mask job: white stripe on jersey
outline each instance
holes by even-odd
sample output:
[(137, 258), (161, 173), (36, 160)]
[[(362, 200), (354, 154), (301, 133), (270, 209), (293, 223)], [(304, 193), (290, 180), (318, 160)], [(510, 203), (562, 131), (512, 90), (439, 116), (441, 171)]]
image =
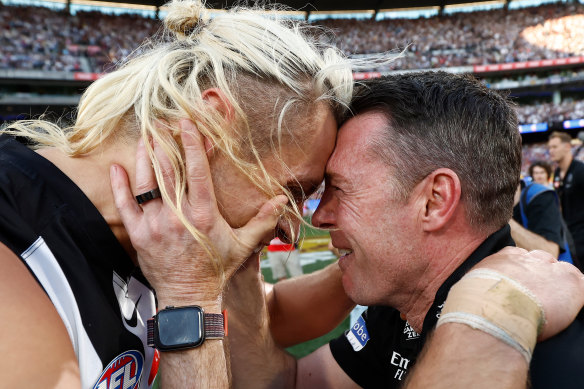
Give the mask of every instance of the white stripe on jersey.
[(35, 275), (45, 290), (61, 317), (66, 327), (78, 358), (82, 381), (82, 388), (91, 388), (102, 373), (103, 365), (92, 344), (83, 326), (76, 300), (67, 279), (50, 249), (40, 236), (21, 256)]

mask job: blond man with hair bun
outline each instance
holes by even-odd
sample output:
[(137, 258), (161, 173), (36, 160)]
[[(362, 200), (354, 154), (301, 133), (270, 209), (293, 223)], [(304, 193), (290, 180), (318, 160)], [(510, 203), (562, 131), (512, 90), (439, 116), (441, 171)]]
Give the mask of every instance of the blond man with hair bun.
[[(11, 351), (0, 371), (5, 386), (72, 388), (148, 388), (155, 384), (158, 370), (162, 387), (228, 387), (229, 377), (222, 338), (224, 330), (221, 295), (227, 280), (247, 258), (258, 252), (258, 242), (268, 243), (275, 234), (286, 240), (297, 239), (300, 202), (322, 182), (325, 164), (334, 147), (338, 120), (352, 96), (352, 64), (337, 49), (321, 44), (307, 26), (264, 17), (253, 9), (236, 8), (212, 17), (201, 1), (175, 1), (169, 4), (163, 34), (143, 46), (134, 57), (90, 86), (82, 97), (74, 124), (65, 128), (40, 120), (15, 122), (0, 132), (0, 291), (5, 303), (1, 328), (3, 349)], [(166, 235), (182, 240), (186, 247), (160, 245), (155, 252), (144, 249)], [(193, 317), (197, 319), (170, 329), (163, 324)], [(206, 326), (205, 340), (194, 325)], [(200, 347), (174, 352), (198, 342)], [(157, 352), (153, 345), (170, 352)], [(157, 320), (149, 321), (159, 309)], [(30, 148), (18, 142), (24, 138)]]

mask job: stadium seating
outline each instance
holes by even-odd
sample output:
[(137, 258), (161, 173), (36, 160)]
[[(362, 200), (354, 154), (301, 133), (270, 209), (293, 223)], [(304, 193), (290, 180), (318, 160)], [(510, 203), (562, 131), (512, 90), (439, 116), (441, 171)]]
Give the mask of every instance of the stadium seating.
[[(330, 19), (314, 22), (333, 30), (330, 39), (350, 55), (372, 53), (403, 49), (404, 55), (383, 69), (371, 69), (382, 71), (509, 63), (571, 57), (584, 55), (584, 5), (577, 3), (557, 3), (549, 5), (513, 10), (498, 10), (451, 14), (429, 18), (380, 20)], [(123, 61), (160, 27), (160, 21), (135, 15), (112, 15), (96, 12), (78, 12), (74, 15), (40, 7), (0, 6), (0, 70), (25, 70), (97, 73), (107, 72), (113, 65)], [(557, 105), (547, 102), (517, 107), (520, 123), (558, 122), (563, 120), (584, 118), (584, 101), (566, 100)]]
[[(350, 55), (405, 49), (405, 56), (382, 70), (405, 69), (422, 69), (449, 66), (492, 64), (567, 57), (584, 53), (584, 4), (558, 3), (551, 5), (515, 10), (497, 10), (454, 14), (428, 18), (373, 21), (369, 20), (339, 19), (318, 20), (318, 24), (331, 28), (336, 35), (335, 42)], [(80, 12), (70, 15), (45, 8), (5, 6), (0, 9), (0, 68), (84, 71), (103, 72), (111, 64), (122, 60), (159, 28), (159, 21), (134, 15), (109, 15), (96, 12)]]

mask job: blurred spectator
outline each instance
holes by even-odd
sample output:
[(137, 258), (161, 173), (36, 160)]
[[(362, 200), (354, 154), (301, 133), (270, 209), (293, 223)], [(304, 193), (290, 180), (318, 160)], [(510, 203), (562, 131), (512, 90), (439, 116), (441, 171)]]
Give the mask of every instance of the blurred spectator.
[(530, 166), (528, 171), (529, 175), (535, 183), (543, 185), (547, 187), (552, 187), (551, 183), (552, 169), (550, 164), (544, 161), (536, 161)]
[(282, 242), (279, 238), (273, 238), (267, 248), (267, 255), (272, 271), (272, 276), (275, 281), (279, 281), (287, 278), (286, 270), (287, 268), (291, 278), (304, 274), (300, 262), (299, 251), (296, 244)]
[(568, 243), (567, 229), (561, 215), (558, 196), (553, 188), (528, 180), (523, 180), (517, 189), (513, 211), (513, 216), (509, 223), (511, 230), (511, 234), (517, 246), (529, 250), (545, 250), (560, 260), (574, 263)]
[[(536, 143), (524, 144), (522, 148), (522, 160), (523, 162), (521, 171), (524, 176), (529, 175), (529, 166), (533, 164), (538, 161), (544, 160), (547, 161), (551, 161), (551, 159), (548, 150), (548, 146), (546, 142), (540, 142)], [(578, 150), (579, 146), (575, 144), (572, 148), (574, 153)], [(580, 153), (581, 156), (584, 157), (584, 153)]]
[(584, 54), (584, 5), (580, 4), (557, 3), (537, 7), (506, 11), (502, 9), (496, 10), (438, 16), (425, 19), (399, 19), (376, 21), (364, 21), (341, 19), (318, 21), (318, 23), (334, 29), (341, 49), (348, 53), (373, 53), (405, 48), (405, 56), (391, 64), (388, 69), (419, 69), (449, 66), (477, 65), (569, 57)]
[[(53, 71), (89, 71), (102, 72), (108, 66), (124, 59), (148, 37), (156, 31), (159, 25), (159, 21), (134, 15), (109, 15), (98, 12), (78, 12), (75, 16), (41, 7), (1, 6), (0, 11), (0, 69), (23, 69)], [(82, 69), (82, 63), (87, 63), (88, 69)]]
[(581, 263), (584, 263), (584, 169), (584, 163), (573, 158), (571, 142), (571, 136), (564, 132), (555, 132), (550, 135), (548, 142), (550, 157), (557, 165), (554, 175), (554, 186), (559, 196), (562, 209), (562, 214), (570, 232), (572, 235), (576, 250), (575, 255)]

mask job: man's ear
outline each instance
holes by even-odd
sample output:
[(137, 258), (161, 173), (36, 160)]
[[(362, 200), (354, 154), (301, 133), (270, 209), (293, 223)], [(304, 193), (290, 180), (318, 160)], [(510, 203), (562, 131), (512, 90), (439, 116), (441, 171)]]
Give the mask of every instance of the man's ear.
[(455, 172), (446, 168), (441, 168), (434, 171), (424, 179), (424, 193), (426, 202), (426, 206), (422, 218), (423, 227), (425, 232), (430, 232), (439, 230), (445, 226), (454, 216), (459, 207), (461, 194), (461, 186), (459, 178)]
[(231, 103), (221, 89), (217, 88), (210, 88), (203, 91), (201, 95), (204, 102), (217, 111), (222, 115), (225, 121), (230, 122), (235, 119), (235, 111)]
[[(201, 96), (203, 100), (210, 108), (215, 110), (222, 116), (226, 123), (232, 123), (235, 119), (235, 111), (232, 105), (220, 88), (210, 88), (203, 91)], [(212, 140), (206, 137), (204, 139), (204, 145), (206, 152), (209, 157), (213, 156), (214, 144)]]

